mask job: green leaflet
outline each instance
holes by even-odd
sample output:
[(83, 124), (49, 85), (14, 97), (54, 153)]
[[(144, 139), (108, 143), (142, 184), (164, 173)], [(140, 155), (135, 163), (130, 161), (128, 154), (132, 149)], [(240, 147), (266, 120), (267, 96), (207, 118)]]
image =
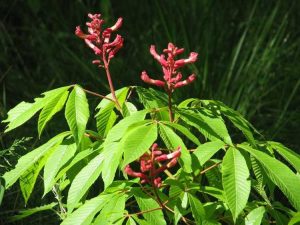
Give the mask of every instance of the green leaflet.
[(247, 166), (246, 161), (241, 153), (237, 149), (233, 148), (229, 148), (226, 153), (223, 159), (222, 168), (222, 180), (224, 191), (225, 198), (231, 212), (233, 216), (234, 221), (242, 211), (246, 205), (249, 197), (250, 192), (250, 188), (249, 171)]
[(110, 200), (102, 210), (95, 220), (94, 223), (94, 224), (105, 225), (117, 224), (122, 225), (122, 218), (124, 218), (124, 211), (125, 207), (126, 195), (123, 193), (121, 193), (111, 198)]
[(238, 112), (225, 105), (225, 104), (219, 101), (209, 100), (201, 100), (201, 102), (205, 104), (205, 107), (207, 107), (213, 111), (219, 111), (225, 116), (233, 123), (235, 127), (242, 131), (242, 132), (250, 143), (254, 145), (255, 145), (255, 139), (254, 139), (252, 131), (253, 131), (258, 134), (259, 134), (259, 132)]
[(185, 127), (179, 124), (166, 121), (164, 121), (162, 122), (168, 126), (172, 127), (177, 130), (184, 135), (190, 140), (197, 145), (200, 145), (200, 143), (197, 137), (192, 133)]
[(5, 181), (1, 176), (0, 179), (0, 206), (1, 206), (4, 195), (5, 189)]
[(300, 194), (299, 190), (300, 184), (300, 179), (285, 165), (281, 162), (270, 156), (245, 144), (237, 145), (248, 152), (259, 161), (261, 166), (265, 169), (265, 171), (268, 176), (279, 188), (286, 196), (289, 200), (292, 205), (298, 210), (300, 210)]
[(81, 140), (81, 139), (84, 134), (89, 117), (89, 108), (86, 96), (84, 91), (80, 86), (76, 85), (75, 84), (74, 88), (69, 96), (68, 100), (66, 104), (65, 112), (65, 116), (70, 129), (77, 144), (79, 144)]
[(102, 176), (104, 183), (107, 188), (112, 182), (124, 151), (122, 147), (120, 142), (121, 138), (125, 135), (126, 131), (133, 125), (143, 121), (147, 113), (147, 109), (142, 111), (139, 111), (125, 118), (120, 121), (111, 129), (106, 138), (103, 145), (103, 152), (105, 159), (103, 163)]
[(42, 110), (39, 116), (38, 123), (38, 129), (39, 137), (40, 137), (46, 125), (56, 113), (60, 111), (63, 107), (66, 101), (69, 94), (68, 87), (62, 90), (64, 90), (64, 91), (56, 95), (52, 100), (48, 102)]
[(3, 176), (6, 182), (6, 188), (7, 188), (14, 184), (20, 176), (24, 174), (30, 167), (45, 155), (47, 154), (47, 152), (51, 150), (53, 146), (58, 145), (61, 143), (66, 136), (70, 135), (70, 132), (64, 132), (54, 137), (48, 141), (48, 142), (34, 150), (23, 156), (19, 159), (17, 164), (15, 168), (14, 169), (10, 171), (5, 173)]
[(264, 215), (265, 211), (265, 209), (262, 205), (261, 207), (256, 208), (249, 213), (245, 218), (245, 225), (261, 225), (262, 219)]
[(204, 222), (206, 218), (206, 215), (205, 210), (202, 204), (199, 200), (199, 199), (194, 196), (193, 195), (189, 193), (188, 196), (188, 198), (191, 209), (193, 216), (196, 221), (196, 224), (199, 225), (205, 224)]
[(69, 215), (68, 216), (61, 224), (62, 225), (75, 225), (73, 224), (80, 225), (90, 225), (94, 217), (111, 199), (114, 195), (115, 194), (107, 194), (103, 193), (96, 197), (86, 201), (85, 203), (76, 210)]
[(67, 202), (69, 212), (72, 212), (75, 207), (77, 203), (79, 203), (81, 199), (100, 175), (102, 168), (102, 164), (104, 159), (104, 155), (101, 153), (94, 158), (83, 168), (80, 171), (76, 176), (72, 182), (68, 193)]
[(54, 146), (54, 147), (36, 162), (28, 169), (22, 174), (19, 180), (20, 186), (21, 191), (25, 201), (25, 204), (27, 204), (27, 202), (32, 192), (38, 176), (41, 170), (45, 164), (47, 159), (52, 152), (57, 148), (57, 145)]
[(149, 224), (153, 224), (166, 225), (166, 220), (165, 222), (164, 216), (161, 209), (158, 208), (160, 207), (156, 201), (144, 193), (139, 189), (138, 188), (134, 188), (131, 190), (136, 200), (141, 211), (145, 211), (153, 209), (158, 209), (147, 213), (144, 213), (143, 216), (147, 221)]
[(187, 110), (181, 109), (177, 111), (182, 119), (187, 123), (192, 126), (199, 130), (206, 138), (212, 141), (217, 140), (222, 140), (226, 143), (230, 145), (232, 144), (232, 142), (229, 134), (228, 133), (226, 126), (222, 118), (213, 114), (209, 111), (205, 109), (197, 110)]
[(145, 153), (151, 146), (155, 141), (157, 138), (157, 125), (155, 122), (154, 124), (146, 125), (144, 124), (140, 126), (138, 126), (132, 129), (127, 133), (125, 135), (122, 139), (121, 142), (121, 149), (123, 149), (124, 153), (124, 161), (122, 167), (123, 168), (130, 163), (137, 159)]
[(55, 150), (47, 160), (47, 161), (44, 168), (44, 192), (43, 196), (49, 192), (54, 185), (55, 183), (55, 177), (60, 169), (73, 157), (76, 151), (76, 144), (69, 140), (57, 147)]
[(300, 212), (299, 212), (295, 213), (295, 214), (291, 219), (288, 224), (289, 225), (298, 225), (296, 224), (300, 223)]
[(299, 174), (300, 172), (300, 155), (286, 147), (280, 143), (276, 142), (266, 142), (283, 157), (296, 169)]
[(169, 127), (160, 123), (159, 126), (160, 135), (164, 142), (167, 148), (176, 150), (180, 145), (181, 149), (181, 154), (180, 159), (182, 164), (183, 162), (183, 167), (185, 171), (189, 173), (192, 171), (191, 166), (191, 157), (189, 152), (188, 152), (186, 147), (181, 138)]
[(21, 220), (36, 213), (47, 210), (51, 210), (53, 208), (58, 204), (56, 203), (52, 203), (38, 207), (22, 210), (18, 211), (18, 214), (13, 216), (9, 217), (9, 221), (12, 222), (16, 221)]
[(202, 166), (217, 152), (224, 147), (225, 147), (225, 143), (220, 140), (215, 140), (217, 141), (208, 142), (198, 146), (196, 150), (192, 153), (198, 158), (199, 161), (201, 166)]
[(8, 123), (7, 127), (5, 131), (6, 132), (7, 132), (16, 128), (24, 123), (34, 116), (37, 112), (41, 109), (49, 102), (69, 89), (70, 86), (66, 86), (42, 93), (43, 97), (38, 98), (34, 99), (34, 103), (22, 102), (20, 103), (8, 112), (8, 118), (1, 122)]
[[(99, 110), (97, 114), (95, 116), (97, 123), (97, 129), (100, 135), (105, 137), (114, 124), (117, 118), (117, 116), (115, 112), (114, 113), (115, 103), (105, 98), (101, 100), (101, 101), (96, 108), (97, 109)], [(124, 105), (129, 88), (127, 87), (123, 87), (125, 88), (120, 89), (115, 92), (117, 98), (122, 108), (123, 104)], [(106, 96), (112, 99), (112, 94), (110, 94)]]
[[(140, 102), (143, 104), (146, 109), (160, 108), (168, 105), (168, 96), (164, 93), (160, 91), (155, 90), (151, 88), (145, 89), (147, 88), (140, 87), (138, 87), (136, 88)], [(159, 120), (169, 121), (169, 115), (167, 111), (164, 111), (160, 110), (154, 113), (156, 114)]]

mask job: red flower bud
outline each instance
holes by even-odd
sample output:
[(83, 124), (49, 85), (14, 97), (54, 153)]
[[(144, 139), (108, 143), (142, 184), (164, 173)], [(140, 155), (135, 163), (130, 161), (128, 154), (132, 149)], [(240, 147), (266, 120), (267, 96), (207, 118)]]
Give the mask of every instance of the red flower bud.
[(174, 88), (176, 88), (184, 86), (189, 84), (193, 82), (196, 78), (195, 74), (193, 74), (189, 76), (186, 80), (182, 81), (179, 82), (174, 85)]
[(165, 84), (165, 82), (160, 80), (155, 80), (150, 78), (144, 70), (141, 75), (141, 79), (145, 82), (151, 84), (161, 87), (163, 87)]

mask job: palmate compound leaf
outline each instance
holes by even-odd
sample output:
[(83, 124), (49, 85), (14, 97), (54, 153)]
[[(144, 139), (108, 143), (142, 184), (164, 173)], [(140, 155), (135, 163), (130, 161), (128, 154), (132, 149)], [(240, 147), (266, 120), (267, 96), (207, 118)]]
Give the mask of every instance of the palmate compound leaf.
[(55, 145), (59, 145), (63, 140), (66, 136), (70, 135), (70, 132), (65, 132), (56, 136), (51, 139), (46, 143), (39, 147), (34, 150), (31, 151), (25, 155), (20, 158), (16, 166), (13, 170), (7, 172), (2, 176), (5, 180), (6, 184), (6, 188), (7, 188), (14, 184), (19, 178), (21, 176), (33, 165), (48, 153)]
[(71, 87), (69, 86), (65, 86), (67, 87), (63, 87), (52, 90), (42, 93), (43, 97), (38, 98), (34, 99), (34, 103), (22, 102), (20, 103), (8, 112), (8, 118), (1, 122), (8, 123), (7, 127), (5, 131), (6, 132), (7, 132), (14, 129), (18, 127), (27, 121), (31, 118), (49, 102), (50, 102), (55, 98), (65, 92)]
[(179, 147), (181, 147), (181, 154), (180, 159), (183, 164), (183, 167), (185, 171), (189, 173), (193, 170), (191, 168), (192, 160), (191, 162), (191, 157), (184, 143), (180, 137), (169, 127), (165, 125), (160, 123), (159, 126), (159, 132), (161, 137), (165, 144), (167, 148), (176, 150)]
[(87, 192), (91, 186), (96, 180), (100, 175), (102, 168), (103, 161), (105, 160), (104, 156), (101, 151), (101, 153), (99, 154), (89, 162), (86, 166), (82, 168), (78, 174), (75, 177), (71, 184), (68, 194), (67, 201), (68, 211), (72, 213), (73, 210), (80, 201), (81, 199)]
[(65, 91), (58, 94), (51, 100), (48, 102), (47, 103), (39, 115), (38, 124), (38, 131), (40, 137), (46, 125), (56, 113), (60, 111), (63, 107), (66, 101), (69, 94), (69, 92), (66, 88)]
[(122, 167), (123, 168), (130, 163), (137, 159), (145, 153), (151, 146), (155, 141), (157, 138), (157, 123), (153, 123), (148, 125), (147, 124), (143, 124), (139, 126), (133, 128), (125, 134), (121, 141), (121, 149), (123, 149), (124, 153), (124, 161)]
[(135, 113), (119, 121), (109, 132), (103, 144), (103, 152), (105, 159), (103, 163), (102, 176), (105, 186), (105, 188), (109, 186), (112, 182), (114, 178), (117, 169), (121, 160), (124, 150), (121, 145), (121, 139), (125, 134), (129, 127), (144, 120), (145, 117), (148, 111), (147, 110), (143, 110)]
[(163, 213), (158, 203), (151, 197), (142, 192), (139, 188), (132, 188), (131, 190), (136, 200), (141, 211), (147, 211), (147, 213), (142, 213), (143, 217), (147, 220), (148, 224), (153, 224), (166, 225), (166, 221), (165, 221)]
[(222, 168), (222, 180), (224, 191), (225, 198), (233, 217), (234, 222), (238, 216), (242, 211), (246, 205), (249, 197), (251, 185), (249, 177), (249, 172), (245, 158), (243, 156), (238, 149), (230, 147), (227, 151), (223, 159)]
[(288, 168), (285, 164), (274, 158), (265, 153), (255, 149), (245, 144), (239, 144), (238, 147), (250, 153), (260, 164), (264, 169), (267, 175), (279, 188), (283, 192), (290, 202), (295, 208), (295, 209), (300, 210), (300, 193), (299, 189), (300, 185), (300, 180), (293, 171)]
[(77, 144), (79, 144), (84, 134), (89, 117), (89, 107), (87, 99), (84, 91), (80, 86), (76, 85), (75, 84), (74, 88), (69, 96), (68, 100), (66, 104), (65, 112), (65, 116), (70, 129)]

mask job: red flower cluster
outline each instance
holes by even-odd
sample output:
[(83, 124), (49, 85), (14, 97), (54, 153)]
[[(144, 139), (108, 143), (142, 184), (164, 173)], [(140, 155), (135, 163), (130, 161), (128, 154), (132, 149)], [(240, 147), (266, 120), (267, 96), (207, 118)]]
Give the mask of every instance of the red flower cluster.
[[(101, 56), (103, 62), (106, 61), (109, 63), (109, 60), (115, 56), (115, 55), (123, 45), (123, 38), (117, 34), (114, 40), (110, 42), (111, 34), (120, 28), (122, 25), (123, 18), (119, 18), (113, 26), (102, 31), (102, 25), (105, 21), (101, 18), (100, 20), (101, 14), (87, 14), (91, 21), (86, 23), (88, 30), (88, 34), (83, 33), (79, 26), (76, 27), (75, 34), (79, 37), (85, 40), (86, 44), (93, 50), (95, 54)], [(99, 60), (94, 60), (93, 63), (95, 64), (99, 64), (102, 62)]]
[[(147, 183), (153, 185), (157, 187), (160, 187), (162, 183), (161, 178), (162, 177), (158, 177), (159, 173), (163, 172), (163, 171), (176, 165), (177, 161), (181, 154), (181, 149), (180, 147), (175, 151), (169, 154), (162, 154), (162, 152), (158, 149), (158, 145), (154, 142), (151, 149), (151, 153), (146, 153), (141, 156), (139, 160), (140, 166), (140, 171), (142, 172), (137, 172), (133, 171), (129, 164), (125, 167), (125, 171), (128, 175), (141, 178), (141, 183)], [(166, 160), (170, 160), (170, 161), (157, 168), (156, 167), (157, 162), (168, 161)]]
[[(150, 52), (155, 59), (161, 64), (163, 70), (164, 76), (163, 75), (164, 80), (157, 80), (151, 79), (145, 71), (142, 72), (141, 77), (142, 80), (147, 83), (162, 87), (166, 87), (168, 90), (172, 91), (176, 88), (184, 86), (194, 81), (196, 77), (195, 74), (190, 75), (187, 79), (181, 80), (183, 75), (179, 72), (177, 70), (185, 65), (190, 63), (194, 63), (197, 59), (198, 54), (192, 51), (187, 59), (183, 59), (175, 60), (176, 56), (184, 52), (184, 48), (178, 48), (173, 44), (169, 42), (168, 48), (163, 50), (164, 54), (159, 55), (156, 51), (155, 46), (151, 44)], [(167, 55), (167, 59), (166, 57), (165, 53)]]

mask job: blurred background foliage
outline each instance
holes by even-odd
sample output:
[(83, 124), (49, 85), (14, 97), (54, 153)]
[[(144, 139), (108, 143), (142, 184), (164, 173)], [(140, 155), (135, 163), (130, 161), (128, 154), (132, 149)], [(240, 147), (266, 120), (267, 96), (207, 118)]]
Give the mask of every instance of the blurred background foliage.
[[(4, 119), (8, 110), (21, 101), (30, 101), (44, 91), (65, 85), (77, 83), (90, 90), (106, 95), (108, 91), (104, 72), (91, 63), (95, 57), (82, 41), (74, 35), (75, 26), (80, 25), (84, 27), (88, 12), (95, 13), (100, 12), (106, 20), (107, 27), (112, 25), (120, 15), (125, 20), (120, 32), (125, 39), (125, 45), (112, 62), (111, 68), (116, 89), (126, 85), (144, 85), (140, 79), (140, 72), (146, 69), (152, 77), (160, 78), (162, 71), (149, 53), (149, 44), (155, 44), (159, 52), (166, 47), (169, 41), (186, 48), (185, 57), (192, 51), (199, 52), (199, 59), (196, 64), (189, 67), (184, 74), (188, 75), (194, 72), (199, 79), (191, 86), (177, 90), (175, 98), (179, 101), (188, 97), (220, 100), (240, 112), (268, 139), (279, 141), (300, 153), (300, 62), (300, 1), (280, 0), (225, 1), (209, 0), (133, 0), (129, 1), (107, 0), (46, 1), (38, 0), (2, 0), (0, 6), (0, 120)], [(35, 121), (33, 120), (21, 128), (8, 134), (0, 136), (0, 150), (10, 154), (0, 154), (1, 160), (0, 174), (12, 166), (8, 163), (15, 161), (19, 153), (9, 149), (15, 139), (20, 139), (23, 147), (23, 137), (34, 137), (34, 144), (27, 147), (27, 151), (34, 148), (38, 141)], [(12, 200), (7, 207), (16, 209), (24, 206), (17, 187), (9, 193)], [(66, 128), (66, 124), (59, 122), (60, 118), (56, 115), (56, 120), (50, 123), (43, 138), (48, 139), (54, 131)], [(28, 206), (36, 206), (40, 196), (33, 197)], [(89, 97), (91, 106), (99, 100)], [(1, 124), (1, 130), (5, 127)]]

